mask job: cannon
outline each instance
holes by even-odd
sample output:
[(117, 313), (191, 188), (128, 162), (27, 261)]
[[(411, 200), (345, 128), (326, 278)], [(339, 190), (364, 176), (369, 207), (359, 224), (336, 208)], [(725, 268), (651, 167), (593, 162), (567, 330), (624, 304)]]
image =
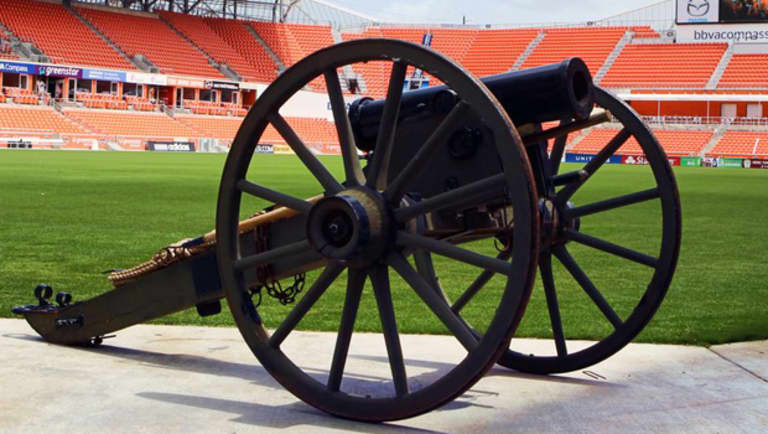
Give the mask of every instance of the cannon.
[[(398, 420), (427, 412), (461, 395), (496, 363), (524, 372), (555, 373), (584, 368), (607, 358), (632, 340), (655, 314), (671, 282), (680, 246), (681, 217), (678, 192), (669, 162), (657, 140), (629, 106), (592, 83), (588, 69), (578, 58), (553, 65), (478, 79), (447, 58), (424, 47), (396, 40), (373, 39), (347, 42), (318, 51), (285, 71), (267, 88), (245, 118), (231, 148), (221, 177), (215, 231), (164, 248), (145, 264), (109, 274), (115, 288), (87, 301), (73, 302), (70, 294), (53, 295), (52, 287), (41, 285), (34, 291), (39, 303), (15, 308), (47, 342), (72, 345), (99, 345), (105, 334), (194, 306), (202, 317), (219, 313), (224, 298), (247, 345), (270, 374), (300, 399), (335, 416), (366, 421)], [(326, 86), (342, 157), (331, 161), (318, 158), (279, 110), (299, 91), (320, 80)], [(368, 303), (375, 306), (391, 377), (361, 388), (346, 365), (360, 310)], [(254, 154), (268, 126), (281, 135), (313, 180), (313, 194), (300, 197), (259, 176), (265, 161)], [(556, 286), (552, 263), (560, 263), (605, 323), (605, 335), (573, 350), (561, 314), (567, 293)], [(307, 315), (324, 313), (329, 309), (338, 321), (336, 339), (327, 354), (312, 355), (328, 361), (325, 372), (301, 366), (284, 343)], [(579, 203), (578, 194), (630, 138), (639, 150), (645, 177), (627, 180), (628, 193)], [(601, 268), (612, 261), (626, 261), (629, 276), (645, 276), (634, 299), (622, 298), (622, 310), (614, 309), (605, 287), (598, 288), (570, 251), (581, 249), (601, 253)], [(658, 233), (639, 235), (641, 247), (627, 247), (586, 232), (593, 217), (632, 208), (649, 205)], [(422, 361), (414, 368), (399, 335), (415, 326), (455, 337), (457, 359)], [(546, 304), (553, 352), (537, 354), (516, 347), (513, 337), (531, 299)], [(560, 172), (569, 134), (606, 123), (617, 126), (593, 158), (577, 170)], [(348, 105), (340, 76), (351, 65), (389, 71), (385, 99), (360, 98)], [(417, 68), (437, 84), (425, 89), (403, 92), (407, 74)], [(545, 295), (532, 294), (539, 273)]]

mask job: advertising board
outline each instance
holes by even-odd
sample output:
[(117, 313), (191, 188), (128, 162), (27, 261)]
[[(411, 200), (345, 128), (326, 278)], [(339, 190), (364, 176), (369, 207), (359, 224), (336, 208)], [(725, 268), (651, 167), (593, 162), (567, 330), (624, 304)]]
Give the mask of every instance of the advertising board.
[(195, 146), (193, 142), (173, 141), (148, 141), (146, 146), (148, 151), (165, 152), (195, 152)]
[(746, 23), (768, 23), (768, 2), (764, 0), (676, 0), (676, 24), (723, 24)]

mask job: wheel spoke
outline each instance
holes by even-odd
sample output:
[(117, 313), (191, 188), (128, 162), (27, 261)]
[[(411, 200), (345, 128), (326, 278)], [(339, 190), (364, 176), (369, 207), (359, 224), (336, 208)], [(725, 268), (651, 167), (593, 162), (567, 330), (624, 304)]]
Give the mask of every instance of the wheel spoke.
[(239, 271), (241, 271), (256, 266), (270, 264), (303, 252), (310, 248), (310, 243), (306, 240), (305, 240), (283, 246), (254, 255), (249, 256), (240, 259), (234, 262), (234, 268)]
[[(474, 297), (477, 293), (481, 291), (496, 273), (489, 270), (484, 270), (462, 294), (451, 307), (451, 310), (457, 313), (461, 311)], [(506, 261), (509, 257), (509, 252), (500, 252), (496, 259), (503, 261)]]
[(618, 197), (566, 210), (566, 216), (571, 218), (576, 217), (581, 217), (614, 209), (651, 200), (660, 197), (660, 193), (658, 187), (655, 188)]
[(391, 253), (387, 258), (387, 263), (394, 268), (403, 279), (415, 290), (417, 294), (428, 307), (468, 351), (477, 347), (478, 343), (477, 339), (467, 324), (451, 310), (444, 298), (438, 295), (434, 288), (418, 274), (403, 256), (398, 253)]
[(397, 397), (408, 393), (407, 377), (397, 326), (391, 295), (388, 272), (388, 267), (385, 265), (378, 265), (371, 268), (370, 275), (377, 303), (390, 365)]
[(312, 206), (310, 202), (290, 196), (285, 194), (256, 184), (245, 180), (240, 180), (237, 184), (237, 188), (241, 191), (269, 201), (274, 203), (297, 211), (301, 213), (307, 213)]
[(598, 238), (569, 229), (565, 229), (564, 233), (566, 238), (584, 245), (642, 264), (652, 268), (656, 268), (658, 262), (657, 258), (655, 258), (637, 251), (623, 247)]
[(599, 291), (565, 248), (561, 246), (554, 249), (553, 253), (569, 272), (593, 301), (608, 320), (615, 328), (619, 328), (623, 324), (621, 320)]
[(339, 391), (348, 354), (349, 347), (355, 323), (362, 292), (367, 274), (359, 270), (353, 269), (349, 269), (346, 297), (339, 328), (327, 386), (330, 391)]
[(340, 145), (344, 166), (347, 183), (349, 187), (361, 185), (364, 183), (364, 176), (361, 169), (351, 125), (347, 114), (346, 105), (343, 96), (338, 75), (335, 68), (326, 71), (324, 75), (325, 79)]
[(400, 201), (414, 178), (420, 175), (429, 160), (433, 157), (436, 147), (444, 144), (448, 137), (454, 130), (459, 121), (465, 116), (470, 107), (464, 102), (459, 102), (450, 112), (422, 146), (416, 154), (388, 187), (385, 196), (392, 203), (396, 203)]
[(393, 147), (400, 107), (407, 64), (396, 58), (393, 64), (389, 82), (388, 91), (381, 119), (372, 162), (367, 175), (366, 186), (382, 190), (386, 187), (391, 153)]
[(626, 127), (614, 136), (609, 142), (596, 156), (585, 165), (583, 169), (588, 176), (579, 182), (571, 183), (558, 192), (556, 196), (556, 200), (559, 205), (565, 204), (573, 195), (601, 166), (628, 140), (631, 134)]
[(396, 243), (401, 246), (405, 246), (417, 249), (421, 249), (459, 261), (492, 271), (507, 276), (511, 276), (513, 271), (510, 263), (496, 258), (485, 256), (467, 249), (462, 248), (441, 240), (437, 240), (404, 231), (398, 231), (397, 236)]
[(551, 254), (548, 253), (543, 255), (539, 265), (547, 303), (556, 349), (558, 357), (564, 357), (568, 355), (560, 313), (559, 305), (552, 271), (551, 258)]
[(293, 129), (279, 113), (274, 113), (267, 118), (282, 137), (308, 169), (320, 183), (327, 192), (332, 193), (336, 193), (344, 189), (335, 179), (326, 168), (309, 149), (297, 135)]
[(465, 204), (472, 204), (478, 201), (478, 198), (482, 198), (494, 193), (497, 189), (501, 195), (500, 189), (506, 184), (505, 174), (501, 173), (443, 193), (441, 193), (419, 202), (411, 206), (399, 208), (394, 211), (394, 216), (397, 222), (403, 223), (411, 219), (430, 212), (435, 211), (449, 207)]
[[(550, 154), (550, 164), (551, 174), (554, 175), (558, 173), (561, 162), (567, 143), (568, 133), (563, 135), (559, 136), (555, 139), (552, 150)], [(565, 126), (571, 121), (567, 120), (564, 120), (560, 122), (560, 126)]]
[(288, 335), (298, 324), (316, 302), (344, 269), (344, 265), (337, 262), (333, 262), (328, 264), (322, 273), (281, 324), (275, 331), (270, 338), (269, 343), (273, 348), (278, 348)]
[(414, 259), (414, 263), (418, 272), (435, 290), (439, 295), (445, 297), (445, 296), (440, 286), (438, 277), (435, 273), (433, 261), (429, 252), (422, 250), (417, 250), (413, 253)]

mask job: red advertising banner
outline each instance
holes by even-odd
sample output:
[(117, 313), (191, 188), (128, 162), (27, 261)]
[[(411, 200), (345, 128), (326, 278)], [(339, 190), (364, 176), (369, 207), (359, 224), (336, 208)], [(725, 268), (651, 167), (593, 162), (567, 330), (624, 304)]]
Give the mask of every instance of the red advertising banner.
[(631, 165), (647, 165), (649, 164), (645, 156), (622, 156), (622, 164)]
[(743, 159), (743, 168), (762, 169), (768, 169), (768, 159)]

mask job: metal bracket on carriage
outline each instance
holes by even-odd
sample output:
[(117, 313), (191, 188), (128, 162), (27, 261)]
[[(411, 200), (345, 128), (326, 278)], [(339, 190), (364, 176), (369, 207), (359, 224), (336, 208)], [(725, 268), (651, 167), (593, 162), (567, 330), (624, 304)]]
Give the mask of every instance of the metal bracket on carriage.
[(56, 304), (49, 302), (53, 295), (53, 290), (51, 286), (46, 284), (38, 284), (34, 291), (34, 295), (38, 302), (37, 306), (33, 304), (21, 306), (17, 306), (12, 309), (12, 313), (21, 315), (32, 312), (54, 312), (71, 304), (72, 298), (71, 294), (64, 292), (57, 293), (55, 298)]

